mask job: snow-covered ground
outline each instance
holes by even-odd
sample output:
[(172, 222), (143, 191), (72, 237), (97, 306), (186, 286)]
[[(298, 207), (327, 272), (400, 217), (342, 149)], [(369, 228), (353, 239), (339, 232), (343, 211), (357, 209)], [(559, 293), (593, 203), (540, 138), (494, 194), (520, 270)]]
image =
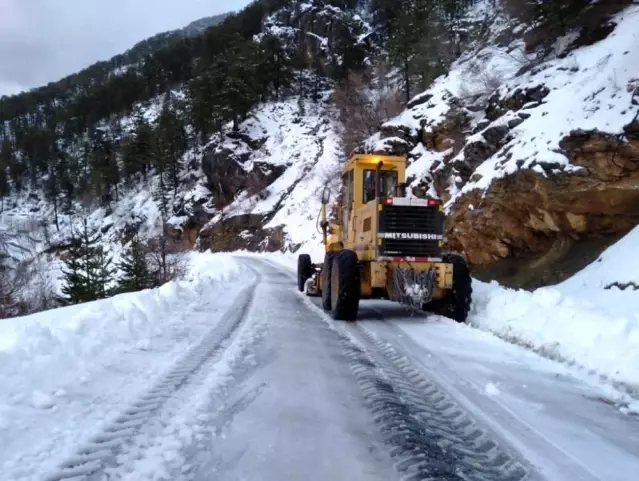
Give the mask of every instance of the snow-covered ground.
[[(429, 387), (425, 387), (415, 378), (418, 396), (428, 398), (433, 389), (445, 390), (445, 405), (455, 404), (471, 415), (478, 425), (496, 434), (525, 457), (546, 481), (572, 481), (576, 479), (592, 481), (629, 481), (634, 479), (638, 463), (639, 418), (627, 414), (639, 414), (639, 404), (600, 380), (572, 367), (540, 356), (520, 346), (507, 343), (491, 334), (438, 316), (423, 317), (412, 315), (404, 308), (388, 301), (362, 301), (357, 323), (334, 322), (321, 308), (317, 298), (305, 298), (305, 302), (333, 329), (346, 335), (351, 341), (365, 349), (379, 349), (400, 368), (405, 365), (407, 372), (421, 371)], [(267, 260), (293, 271), (291, 259), (278, 256)], [(290, 282), (294, 285), (294, 276), (290, 275)], [(616, 410), (611, 404), (623, 407)]]
[(157, 289), (121, 295), (108, 299), (53, 310), (0, 322), (0, 430), (0, 466), (5, 480), (34, 479), (33, 473), (53, 466), (107, 423), (178, 361), (181, 356), (199, 342), (232, 305), (241, 289), (252, 275), (229, 257), (209, 254), (194, 254), (190, 257), (191, 267), (187, 280), (167, 284)]
[[(367, 319), (378, 313), (387, 318), (385, 322), (362, 320), (361, 325), (388, 348), (404, 354), (428, 371), (454, 399), (510, 442), (550, 480), (632, 481), (639, 461), (636, 456), (638, 446), (639, 418), (625, 414), (630, 409), (619, 392), (570, 367), (538, 356), (519, 346), (508, 344), (488, 333), (453, 323), (435, 316), (427, 321), (403, 318), (397, 309), (383, 302), (372, 301), (362, 314)], [(621, 412), (610, 404), (625, 405)], [(634, 412), (639, 414), (639, 404), (635, 401)]]
[[(6, 480), (60, 480), (101, 470), (115, 479), (209, 479), (214, 475), (223, 479), (297, 477), (320, 480), (340, 478), (393, 479), (392, 462), (375, 427), (381, 421), (366, 410), (377, 394), (357, 383), (362, 368), (350, 370), (347, 351), (360, 343), (354, 336), (369, 335), (383, 343), (362, 345), (374, 355), (395, 350), (412, 359), (414, 368), (433, 378), (480, 425), (517, 449), (550, 481), (631, 481), (627, 474), (639, 467), (632, 440), (639, 434), (639, 424), (609, 404), (623, 405), (625, 413), (638, 412), (637, 406), (613, 387), (573, 367), (550, 360), (477, 329), (438, 317), (410, 317), (402, 307), (385, 301), (362, 301), (360, 323), (332, 323), (312, 299), (296, 292), (294, 255), (227, 254), (193, 253), (188, 278), (156, 289), (4, 321), (0, 326), (0, 445), (0, 464)], [(496, 295), (478, 290), (475, 320)], [(628, 243), (625, 238), (603, 255), (602, 262), (612, 262)], [(397, 375), (380, 363), (391, 381)], [(577, 346), (562, 339), (561, 349)], [(580, 424), (584, 416), (592, 424), (586, 429)], [(464, 463), (457, 453), (449, 462)], [(312, 444), (298, 442), (299, 438), (314, 440)]]

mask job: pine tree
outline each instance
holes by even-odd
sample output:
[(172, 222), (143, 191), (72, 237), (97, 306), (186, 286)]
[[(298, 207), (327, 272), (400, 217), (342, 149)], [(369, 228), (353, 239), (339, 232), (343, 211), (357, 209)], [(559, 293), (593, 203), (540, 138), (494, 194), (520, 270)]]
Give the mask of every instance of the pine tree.
[(401, 71), (402, 81), (406, 102), (410, 100), (416, 89), (424, 89), (438, 76), (445, 72), (450, 63), (461, 54), (460, 38), (463, 31), (461, 21), (472, 2), (471, 0), (400, 0), (401, 8), (393, 13), (391, 17), (387, 17), (390, 32), (388, 44), (389, 57), (392, 65)]
[(109, 204), (113, 199), (112, 193), (115, 193), (115, 199), (117, 202), (118, 194), (117, 186), (120, 180), (120, 175), (118, 163), (116, 146), (109, 134), (100, 129), (96, 129), (93, 133), (92, 143), (91, 164), (92, 168), (94, 192), (103, 204)]
[(255, 58), (256, 52), (252, 47), (247, 47), (238, 51), (229, 63), (229, 68), (228, 75), (223, 79), (222, 86), (218, 94), (224, 101), (224, 110), (227, 114), (227, 118), (233, 121), (233, 128), (236, 132), (239, 128), (239, 123), (245, 119), (250, 110), (259, 99), (259, 90), (257, 78), (257, 63)]
[(142, 115), (139, 111), (134, 122), (134, 133), (124, 147), (123, 160), (125, 176), (130, 179), (141, 173), (144, 180), (146, 180), (156, 154), (156, 147), (157, 143), (155, 130)]
[(272, 89), (276, 100), (279, 100), (281, 92), (285, 89), (289, 88), (294, 79), (290, 61), (285, 50), (282, 42), (277, 36), (271, 35), (267, 35), (261, 40), (260, 63), (259, 70), (262, 87), (267, 92)]
[(388, 44), (390, 59), (393, 65), (400, 69), (402, 77), (402, 81), (406, 102), (410, 101), (413, 92), (412, 88), (412, 84), (415, 67), (414, 62), (419, 49), (419, 43), (424, 34), (423, 27), (423, 19), (420, 19), (412, 2), (403, 1), (404, 7), (391, 22), (391, 33)]
[(96, 247), (93, 261), (93, 265), (95, 269), (95, 278), (94, 287), (96, 295), (95, 299), (104, 299), (114, 294), (114, 290), (110, 286), (113, 280), (115, 274), (115, 270), (112, 257), (104, 250), (103, 246), (100, 245)]
[(54, 210), (54, 219), (57, 231), (59, 231), (58, 210), (58, 204), (60, 192), (60, 188), (55, 159), (52, 157), (49, 161), (49, 166), (46, 179), (44, 185), (44, 193), (47, 200), (53, 204)]
[(123, 276), (119, 282), (117, 291), (120, 293), (140, 291), (145, 289), (154, 287), (155, 281), (149, 267), (147, 256), (146, 248), (136, 235), (123, 255), (121, 260), (118, 264), (119, 269), (123, 271)]
[(176, 195), (179, 187), (179, 177), (180, 173), (181, 159), (187, 147), (187, 136), (185, 127), (183, 121), (178, 117), (173, 108), (168, 95), (164, 102), (163, 108), (158, 121), (157, 134), (157, 150), (154, 160), (154, 165), (159, 174), (163, 175), (162, 183), (164, 188)]
[(161, 215), (166, 220), (169, 216), (169, 207), (171, 203), (171, 198), (167, 184), (167, 176), (164, 172), (160, 172), (157, 177), (158, 177), (158, 183), (152, 193), (152, 197), (159, 207)]
[(110, 293), (108, 287), (113, 277), (112, 259), (98, 243), (100, 235), (94, 231), (90, 231), (84, 219), (82, 232), (74, 232), (63, 272), (64, 285), (61, 290), (63, 295), (60, 300), (64, 304), (74, 304), (91, 301), (107, 297)]
[(9, 196), (11, 192), (9, 183), (8, 166), (5, 162), (4, 156), (0, 154), (0, 212), (4, 211), (4, 201), (5, 197)]
[(221, 105), (218, 104), (218, 92), (226, 72), (224, 66), (216, 64), (208, 71), (201, 76), (197, 77), (190, 82), (187, 87), (187, 113), (189, 121), (202, 144), (206, 143), (208, 136), (214, 132), (216, 128), (221, 126), (224, 119)]

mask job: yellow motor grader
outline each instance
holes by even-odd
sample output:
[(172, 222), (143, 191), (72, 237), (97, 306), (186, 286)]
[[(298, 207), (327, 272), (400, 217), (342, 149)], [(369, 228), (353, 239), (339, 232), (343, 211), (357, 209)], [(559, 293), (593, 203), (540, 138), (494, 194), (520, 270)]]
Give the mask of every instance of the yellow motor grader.
[(322, 193), (321, 224), (325, 254), (323, 264), (313, 264), (308, 254), (299, 254), (297, 276), (299, 290), (311, 296), (321, 296), (323, 308), (338, 320), (356, 320), (360, 299), (390, 299), (419, 309), (444, 315), (460, 322), (465, 322), (470, 308), (472, 293), (470, 271), (464, 258), (458, 254), (442, 253), (444, 214), (441, 201), (431, 198), (424, 199), (407, 197), (405, 180), (406, 158), (401, 156), (356, 155), (350, 158), (343, 168), (341, 194), (335, 210), (336, 222), (327, 221), (328, 188)]

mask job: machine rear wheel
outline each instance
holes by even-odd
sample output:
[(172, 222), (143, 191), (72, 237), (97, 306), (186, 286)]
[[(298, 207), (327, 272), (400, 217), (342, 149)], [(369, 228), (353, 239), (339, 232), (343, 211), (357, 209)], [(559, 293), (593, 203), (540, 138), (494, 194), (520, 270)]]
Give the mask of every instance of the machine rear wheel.
[(306, 254), (301, 254), (298, 256), (297, 275), (298, 288), (300, 292), (304, 292), (305, 283), (312, 275), (312, 264), (310, 255)]
[(442, 259), (444, 263), (453, 263), (453, 288), (447, 292), (444, 298), (433, 303), (435, 305), (428, 309), (461, 323), (465, 322), (470, 310), (472, 298), (472, 281), (469, 268), (464, 257), (458, 254), (444, 254)]
[(358, 309), (361, 292), (359, 262), (355, 252), (348, 250), (341, 250), (333, 261), (331, 276), (331, 308), (333, 319), (340, 320), (354, 321), (357, 316)]
[(331, 310), (331, 278), (333, 261), (335, 257), (338, 252), (327, 252), (325, 255), (324, 261), (321, 273), (321, 284), (322, 306), (324, 310)]

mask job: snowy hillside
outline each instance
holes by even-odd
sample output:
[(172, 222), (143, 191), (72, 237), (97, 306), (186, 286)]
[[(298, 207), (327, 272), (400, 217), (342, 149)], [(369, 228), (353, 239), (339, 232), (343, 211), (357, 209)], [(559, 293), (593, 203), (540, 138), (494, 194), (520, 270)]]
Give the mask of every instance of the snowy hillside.
[[(569, 259), (580, 257), (579, 245), (587, 246), (591, 239), (624, 234), (639, 222), (635, 205), (639, 200), (636, 189), (631, 187), (637, 180), (639, 89), (639, 43), (636, 30), (639, 8), (632, 5), (611, 16), (593, 10), (588, 20), (602, 30), (596, 40), (577, 30), (555, 40), (552, 52), (542, 55), (525, 42), (530, 28), (496, 11), (489, 45), (465, 53), (454, 63), (447, 74), (436, 79), (428, 90), (414, 97), (404, 113), (383, 125), (381, 131), (363, 143), (366, 151), (407, 153), (412, 160), (408, 172), (415, 195), (430, 195), (444, 199), (450, 217), (447, 226), (448, 248), (465, 253), (473, 265), (488, 272), (485, 277), (497, 276), (500, 264), (527, 266), (532, 276), (506, 279), (513, 284), (534, 287), (563, 280), (576, 268), (570, 263), (564, 265), (557, 257)], [(583, 260), (576, 260), (577, 268), (585, 266)], [(596, 247), (586, 258), (596, 257)]]
[[(472, 132), (461, 145), (452, 145), (440, 151), (420, 142), (410, 153), (414, 160), (408, 172), (415, 177), (413, 187), (426, 179), (434, 189), (433, 180), (452, 166), (445, 191), (431, 193), (445, 198), (450, 212), (460, 196), (475, 189), (487, 190), (495, 179), (513, 174), (519, 169), (530, 169), (544, 176), (565, 172), (577, 173), (585, 168), (572, 163), (562, 142), (571, 132), (597, 130), (615, 135), (623, 133), (623, 127), (635, 120), (639, 107), (631, 102), (635, 89), (639, 87), (639, 53), (636, 23), (639, 16), (639, 7), (629, 7), (614, 17), (610, 23), (616, 26), (610, 35), (595, 44), (569, 50), (567, 47), (577, 40), (577, 33), (557, 40), (555, 56), (539, 64), (534, 53), (527, 53), (524, 41), (519, 39), (503, 47), (492, 45), (461, 57), (451, 68), (448, 74), (435, 80), (432, 87), (415, 97), (408, 105), (413, 105), (400, 116), (384, 124), (384, 129), (399, 127), (408, 128), (413, 139), (423, 138), (437, 132), (450, 116), (466, 116), (465, 131)], [(387, 144), (403, 140), (378, 134), (366, 142), (366, 148), (372, 151), (390, 150)], [(472, 155), (482, 150), (485, 156)]]
[[(302, 245), (310, 247), (319, 245), (319, 236), (316, 223), (320, 208), (320, 191), (327, 179), (332, 182), (341, 154), (330, 104), (324, 99), (317, 103), (307, 102), (301, 114), (297, 98), (282, 102), (275, 102), (257, 108), (236, 134), (214, 137), (209, 145), (204, 147), (205, 156), (212, 156), (215, 167), (223, 172), (232, 172), (234, 176), (250, 176), (260, 171), (262, 178), (254, 177), (255, 181), (239, 192), (228, 205), (216, 210), (212, 199), (219, 197), (221, 189), (211, 192), (204, 182), (197, 183), (192, 191), (186, 193), (185, 199), (192, 199), (191, 204), (186, 203), (186, 209), (192, 211), (199, 198), (207, 199), (211, 219), (200, 231), (199, 247), (227, 250), (221, 241), (218, 245), (207, 238), (217, 225), (231, 219), (249, 215), (256, 219), (254, 224), (240, 225), (235, 241), (237, 249), (249, 246), (263, 250), (268, 242), (268, 231), (283, 227), (284, 239), (276, 240), (270, 250), (295, 249)], [(188, 222), (189, 216), (170, 220), (178, 227), (180, 222)], [(220, 182), (227, 182), (232, 179), (221, 177)], [(213, 174), (208, 174), (209, 186), (211, 178)]]
[[(529, 25), (502, 9), (499, 2), (478, 1), (466, 13), (462, 24), (489, 28), (469, 44), (445, 75), (438, 76), (428, 89), (414, 97), (401, 115), (385, 123), (365, 144), (367, 150), (408, 153), (410, 184), (415, 195), (431, 194), (445, 200), (449, 216), (446, 227), (447, 248), (464, 253), (480, 278), (528, 288), (559, 283), (597, 257), (603, 246), (622, 236), (639, 222), (636, 206), (636, 132), (631, 124), (638, 107), (631, 102), (639, 72), (633, 70), (639, 55), (637, 36), (633, 29), (639, 10), (633, 5), (611, 15), (594, 16), (605, 28), (600, 38), (584, 38), (578, 29), (554, 41), (552, 52), (542, 56), (528, 45)], [(331, 96), (341, 85), (325, 72), (337, 73), (349, 55), (366, 67), (381, 50), (374, 16), (365, 1), (344, 9), (325, 2), (293, 2), (263, 13), (260, 32), (249, 37), (252, 48), (274, 35), (281, 44), (272, 58), (292, 58), (300, 51), (308, 52), (317, 64), (298, 71), (286, 64), (283, 73), (292, 83), (287, 91), (256, 103), (238, 123), (225, 117), (212, 131), (198, 132), (192, 124), (196, 79), (173, 86), (168, 93), (155, 95), (95, 124), (112, 138), (118, 172), (127, 178), (109, 187), (109, 202), (74, 198), (70, 208), (58, 208), (58, 228), (49, 195), (36, 188), (6, 197), (0, 225), (8, 233), (29, 227), (24, 246), (10, 245), (4, 250), (12, 261), (36, 258), (47, 265), (46, 283), (59, 290), (60, 256), (68, 245), (72, 226), (84, 218), (101, 233), (101, 241), (117, 258), (135, 231), (147, 239), (161, 234), (163, 218), (156, 193), (163, 186), (153, 160), (138, 173), (139, 158), (127, 165), (127, 142), (137, 137), (139, 118), (155, 129), (167, 98), (171, 111), (189, 134), (189, 145), (172, 163), (177, 166), (179, 186), (171, 192), (166, 221), (168, 233), (181, 249), (313, 252), (315, 260), (322, 259), (317, 222), (320, 189), (328, 183), (336, 194), (339, 165), (345, 158), (343, 132), (349, 128)], [(81, 154), (86, 135), (78, 135), (68, 153), (84, 161)], [(400, 72), (391, 69), (383, 88), (393, 90)], [(587, 243), (603, 238), (594, 248)]]

